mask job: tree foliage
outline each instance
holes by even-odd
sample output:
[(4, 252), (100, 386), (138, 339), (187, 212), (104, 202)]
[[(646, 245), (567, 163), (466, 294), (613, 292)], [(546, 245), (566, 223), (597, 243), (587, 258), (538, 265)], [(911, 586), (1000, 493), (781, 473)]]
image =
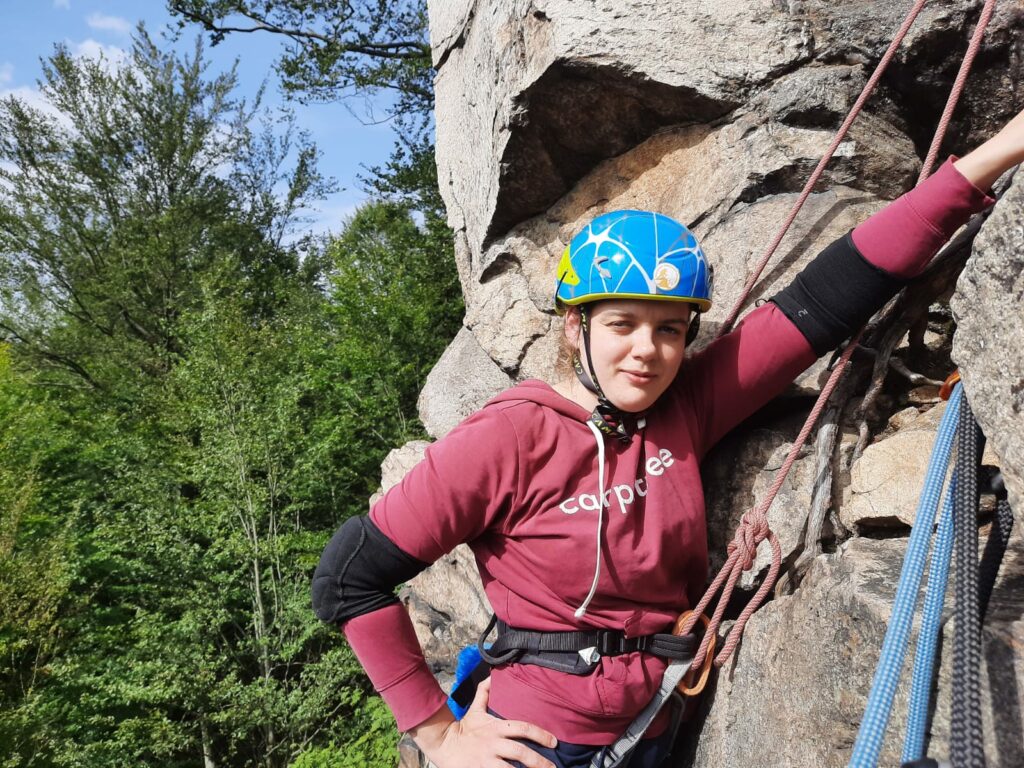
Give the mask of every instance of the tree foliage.
[(11, 97), (0, 108), (0, 606), (0, 766), (254, 766), (386, 764), (397, 740), (392, 721), (337, 632), (316, 622), (309, 605), (309, 578), (327, 538), (346, 516), (364, 511), (386, 451), (420, 433), (414, 402), (427, 372), (458, 327), (461, 314), (453, 263), (445, 260), (448, 232), (434, 217), (417, 224), (407, 205), (375, 201), (359, 211), (336, 242), (321, 244), (289, 236), (297, 210), (325, 187), (316, 170), (316, 150), (292, 132), (266, 127), (257, 106), (234, 99), (234, 73), (208, 76), (200, 49), (185, 59), (162, 51), (140, 30), (126, 66), (78, 59), (59, 47), (47, 64), (43, 88), (53, 112), (44, 114)]
[[(434, 71), (431, 58), (425, 0), (360, 0), (341, 2), (311, 2), (307, 0), (168, 0), (168, 9), (184, 23), (194, 23), (206, 31), (214, 45), (230, 34), (267, 34), (285, 42), (286, 48), (277, 65), (285, 92), (299, 100), (333, 101), (356, 95), (371, 97), (383, 94), (391, 97), (384, 106), (395, 127), (396, 145), (386, 164), (369, 168), (363, 180), (367, 191), (376, 197), (399, 203), (441, 223), (446, 215), (438, 190), (433, 139)], [(441, 246), (452, 260), (451, 238)]]
[[(296, 257), (278, 247), (295, 210), (323, 188), (315, 169), (315, 148), (300, 144), (296, 166), (286, 173), (282, 165), (292, 148), (292, 136), (253, 132), (258, 107), (233, 100), (234, 71), (204, 80), (200, 51), (184, 61), (160, 52), (144, 32), (137, 36), (129, 63), (112, 71), (106, 62), (75, 58), (61, 46), (45, 66), (42, 93), (54, 109), (48, 114), (8, 97), (0, 108), (0, 251), (8, 256), (0, 266), (0, 334), (33, 354), (41, 365), (75, 373), (77, 381), (98, 389), (116, 388), (126, 374), (160, 377), (183, 351), (180, 318), (200, 300), (192, 275), (223, 266), (227, 250), (236, 255), (233, 268), (250, 293), (254, 306), (262, 305), (275, 275), (297, 269)], [(290, 188), (283, 200), (271, 192), (281, 182)]]

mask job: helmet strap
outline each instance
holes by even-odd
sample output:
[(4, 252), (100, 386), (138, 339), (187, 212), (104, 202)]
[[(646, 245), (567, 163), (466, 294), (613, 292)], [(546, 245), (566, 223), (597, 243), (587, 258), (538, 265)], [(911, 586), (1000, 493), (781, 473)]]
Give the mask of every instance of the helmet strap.
[(688, 346), (694, 342), (698, 335), (700, 327), (700, 311), (696, 305), (692, 303), (689, 323), (687, 328), (686, 337), (686, 345)]
[(590, 338), (589, 313), (586, 305), (579, 305), (580, 322), (587, 362), (587, 370), (583, 366), (578, 351), (573, 353), (572, 363), (574, 371), (582, 386), (597, 397), (598, 402), (589, 419), (601, 432), (625, 442), (629, 442), (636, 430), (636, 416), (621, 410), (608, 399), (601, 388), (592, 361)]

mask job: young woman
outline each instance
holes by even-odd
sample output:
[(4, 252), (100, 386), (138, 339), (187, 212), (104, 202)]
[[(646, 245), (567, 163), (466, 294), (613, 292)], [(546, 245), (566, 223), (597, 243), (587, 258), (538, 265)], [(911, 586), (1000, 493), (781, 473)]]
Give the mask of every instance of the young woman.
[[(529, 380), (500, 395), (427, 450), (425, 458), (364, 517), (347, 520), (327, 546), (313, 580), (314, 607), (321, 619), (339, 625), (399, 724), (439, 768), (521, 765), (535, 768), (586, 765), (603, 746), (614, 742), (655, 693), (667, 663), (653, 639), (698, 599), (707, 577), (706, 531), (699, 462), (714, 443), (858, 327), (908, 279), (920, 272), (945, 241), (973, 214), (994, 202), (985, 192), (1002, 172), (1024, 160), (1024, 112), (993, 138), (961, 160), (950, 159), (933, 176), (828, 247), (787, 288), (747, 316), (735, 330), (684, 361), (688, 333), (711, 302), (706, 264), (697, 242), (685, 227), (659, 214), (624, 210), (600, 216), (572, 241), (558, 269), (556, 302), (565, 316), (565, 337), (574, 352), (574, 373), (551, 385)], [(480, 687), (468, 715), (456, 722), (422, 656), (407, 614), (393, 590), (463, 541), (471, 546), (500, 631), (528, 630), (530, 639), (578, 630), (600, 630), (599, 646), (550, 653), (512, 653)], [(666, 713), (657, 718), (634, 753), (630, 768), (654, 767), (666, 755), (671, 738)]]

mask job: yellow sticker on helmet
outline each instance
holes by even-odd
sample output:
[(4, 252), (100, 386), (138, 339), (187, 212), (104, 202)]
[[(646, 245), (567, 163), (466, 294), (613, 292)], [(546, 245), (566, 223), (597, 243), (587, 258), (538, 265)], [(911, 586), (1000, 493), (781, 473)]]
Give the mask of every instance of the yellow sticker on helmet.
[(659, 289), (668, 291), (676, 288), (680, 281), (680, 274), (678, 268), (674, 265), (668, 262), (664, 262), (656, 268), (653, 278), (655, 283)]
[(557, 278), (559, 283), (564, 283), (574, 287), (579, 284), (580, 280), (578, 275), (572, 266), (569, 247), (566, 247), (559, 263), (557, 271)]

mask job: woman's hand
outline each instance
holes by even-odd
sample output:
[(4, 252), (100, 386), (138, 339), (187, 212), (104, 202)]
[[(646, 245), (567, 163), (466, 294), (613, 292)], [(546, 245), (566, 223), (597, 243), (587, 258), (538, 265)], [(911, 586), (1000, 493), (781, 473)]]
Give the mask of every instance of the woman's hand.
[(424, 754), (439, 768), (507, 768), (511, 761), (517, 761), (527, 768), (555, 768), (554, 764), (515, 739), (525, 739), (553, 749), (558, 743), (553, 735), (537, 726), (522, 721), (504, 720), (492, 716), (486, 711), (491, 680), (489, 678), (479, 685), (473, 702), (463, 719), (457, 722), (445, 705), (435, 715), (409, 732)]
[(1011, 120), (994, 136), (954, 164), (957, 170), (977, 187), (987, 191), (992, 185), (1006, 170), (1024, 161), (1024, 111)]

